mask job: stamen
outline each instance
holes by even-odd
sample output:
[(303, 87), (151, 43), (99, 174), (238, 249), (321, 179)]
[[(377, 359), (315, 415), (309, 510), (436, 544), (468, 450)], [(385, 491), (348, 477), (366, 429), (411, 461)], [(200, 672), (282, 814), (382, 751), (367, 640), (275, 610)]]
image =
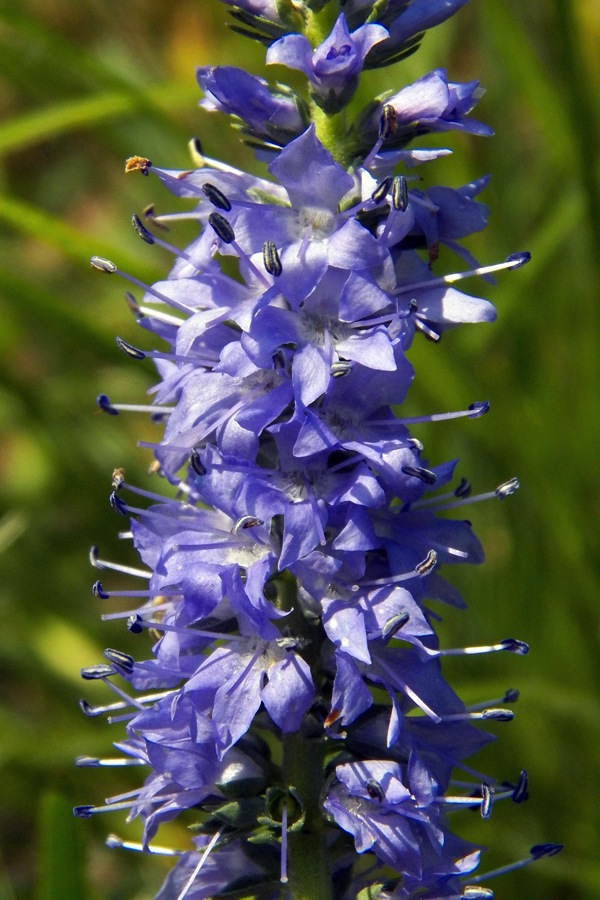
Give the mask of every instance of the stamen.
[(164, 231), (169, 231), (168, 226), (161, 222), (155, 215), (155, 207), (153, 203), (145, 207), (143, 211), (143, 215), (152, 225), (159, 228)]
[(111, 261), (101, 257), (96, 256), (92, 256), (90, 260), (91, 267), (99, 271), (108, 274), (117, 274), (126, 280), (144, 290), (144, 292), (152, 294), (159, 301), (189, 314), (194, 314), (196, 310), (184, 305), (162, 293), (155, 288), (144, 283), (138, 279), (118, 269), (116, 265)]
[(387, 576), (382, 578), (365, 581), (352, 585), (351, 591), (356, 592), (363, 588), (374, 587), (381, 585), (395, 584), (403, 581), (412, 579), (418, 576), (423, 577), (432, 571), (437, 563), (438, 556), (436, 550), (430, 550), (424, 560), (416, 565), (414, 571), (393, 576)]
[(109, 501), (112, 508), (119, 514), (127, 518), (129, 512), (132, 511), (132, 508), (127, 506), (125, 503), (118, 495), (114, 490), (109, 496)]
[(386, 104), (383, 108), (379, 124), (379, 135), (377, 140), (372, 149), (364, 159), (361, 167), (367, 170), (386, 140), (393, 136), (397, 129), (397, 118), (395, 109), (392, 105)]
[(395, 637), (398, 631), (409, 621), (410, 617), (409, 613), (405, 612), (394, 616), (387, 621), (382, 629), (381, 636), (383, 640), (389, 640)]
[(263, 260), (266, 271), (274, 277), (279, 277), (282, 273), (282, 263), (276, 246), (273, 241), (265, 241), (263, 245)]
[[(519, 489), (520, 484), (517, 478), (512, 478), (492, 491), (472, 496), (468, 494), (463, 494), (460, 499), (436, 506), (436, 512), (460, 507), (486, 500), (496, 498), (502, 500), (515, 493)], [(415, 508), (424, 505), (433, 505), (438, 503), (438, 501), (445, 499), (445, 495), (437, 498), (430, 498), (426, 501), (418, 501), (411, 505)], [(469, 488), (470, 490), (470, 485), (467, 481)]]
[(80, 669), (80, 675), (85, 680), (104, 680), (113, 675), (117, 674), (117, 670), (112, 666), (101, 664), (97, 664), (99, 665), (87, 667)]
[(482, 819), (488, 819), (491, 817), (494, 799), (494, 791), (492, 787), (486, 783), (482, 783), (482, 790), (481, 815)]
[(146, 176), (148, 175), (148, 170), (152, 165), (151, 160), (136, 155), (127, 159), (125, 163), (125, 173), (128, 174), (132, 172), (139, 171)]
[(226, 826), (222, 825), (216, 834), (212, 838), (201, 856), (198, 864), (182, 890), (177, 897), (176, 900), (183, 900), (188, 893), (201, 869), (213, 848), (221, 836)]
[(238, 519), (233, 527), (232, 532), (234, 534), (238, 534), (239, 531), (258, 526), (262, 525), (264, 523), (261, 520), (253, 516), (248, 515), (242, 517)]
[(152, 845), (145, 847), (140, 843), (125, 841), (113, 834), (109, 834), (105, 841), (106, 846), (112, 849), (124, 849), (154, 855), (173, 856), (177, 857), (181, 856), (183, 851), (175, 850), (168, 848)]
[(431, 549), (424, 560), (415, 566), (415, 571), (418, 575), (423, 576), (427, 575), (434, 569), (437, 564), (438, 558), (437, 551)]
[(525, 803), (526, 800), (529, 800), (529, 776), (526, 769), (523, 769), (519, 776), (519, 780), (511, 796), (513, 803)]
[(399, 175), (393, 179), (392, 192), (392, 200), (394, 210), (405, 212), (408, 207), (408, 187), (406, 177)]
[(401, 470), (402, 472), (410, 477), (415, 477), (422, 481), (426, 484), (430, 486), (434, 485), (437, 481), (437, 477), (435, 473), (423, 467), (403, 466)]
[(513, 703), (517, 701), (520, 695), (519, 691), (515, 689), (508, 689), (505, 693), (503, 697), (490, 700), (476, 704), (469, 705), (466, 710), (470, 712), (484, 709), (500, 703)]
[[(140, 612), (149, 612), (152, 614), (172, 609), (172, 602), (157, 604), (152, 603), (151, 606), (143, 606), (137, 609), (101, 615), (101, 621), (112, 621), (130, 617), (135, 614), (140, 614)], [(182, 594), (165, 594), (161, 591), (156, 597), (170, 596), (168, 597), (177, 597), (177, 599), (182, 599)], [(110, 596), (124, 596), (118, 592), (110, 592)], [(156, 623), (152, 623), (152, 627), (156, 627)], [(156, 593), (152, 592), (151, 596)]]
[(519, 804), (528, 800), (529, 799), (528, 784), (528, 774), (527, 770), (522, 770), (519, 779), (518, 783), (512, 795), (513, 802)]
[(118, 668), (122, 669), (127, 674), (132, 674), (134, 669), (134, 661), (131, 656), (120, 651), (109, 648), (104, 650), (103, 655), (110, 662)]
[(377, 781), (373, 779), (369, 779), (365, 785), (366, 791), (369, 796), (372, 800), (376, 800), (381, 803), (383, 803), (385, 799), (385, 794), (382, 787)]
[(354, 366), (353, 362), (349, 361), (337, 361), (331, 365), (330, 369), (330, 373), (333, 378), (340, 378), (345, 376), (349, 374)]
[(147, 228), (143, 224), (137, 215), (134, 213), (131, 220), (133, 228), (141, 239), (152, 246), (155, 242), (155, 238)]
[(139, 305), (130, 291), (125, 291), (125, 300), (130, 310), (137, 316), (141, 318), (147, 316), (172, 325), (179, 327), (185, 320), (179, 318), (157, 310), (152, 308)]
[[(459, 419), (466, 415), (471, 419), (477, 419), (488, 411), (491, 405), (485, 400), (474, 403), (471, 403), (468, 409), (461, 409), (455, 412), (445, 413), (435, 413), (429, 416), (407, 416), (397, 419), (367, 419), (365, 425), (381, 425), (395, 428), (398, 425), (420, 425), (426, 422), (445, 422), (451, 419)], [(421, 444), (420, 451), (423, 447)]]
[(514, 493), (519, 489), (520, 485), (518, 479), (514, 477), (506, 482), (502, 484), (497, 488), (495, 492), (496, 496), (500, 499), (504, 499)]
[(207, 471), (206, 467), (202, 463), (199, 451), (195, 448), (193, 448), (190, 454), (190, 466), (196, 475), (202, 477), (206, 475)]
[(219, 213), (215, 212), (209, 215), (208, 220), (209, 223), (217, 235), (223, 242), (232, 246), (240, 258), (252, 271), (255, 275), (267, 289), (272, 286), (252, 261), (250, 257), (240, 246), (235, 239), (235, 233), (231, 225), (226, 218)]
[(135, 359), (142, 360), (146, 358), (145, 352), (131, 345), (118, 336), (115, 339), (117, 345), (120, 350), (130, 357)]
[(212, 204), (214, 206), (225, 211), (231, 211), (232, 207), (232, 204), (219, 188), (209, 182), (205, 182), (200, 188)]
[(478, 884), (485, 880), (501, 875), (506, 874), (544, 857), (556, 855), (564, 849), (564, 845), (548, 843), (533, 846), (530, 850), (530, 856), (514, 863), (496, 869), (473, 878), (469, 877), (474, 884)]
[[(84, 698), (79, 701), (79, 706), (82, 712), (88, 717), (96, 717), (106, 712), (113, 712), (118, 710), (127, 708), (129, 704), (123, 701), (117, 702), (112, 704), (101, 706), (91, 706)], [(152, 704), (174, 693), (172, 690), (169, 690), (143, 696), (138, 698), (142, 702), (146, 704)]]
[(159, 413), (162, 415), (170, 415), (174, 407), (155, 405), (121, 404), (112, 404), (106, 394), (101, 394), (96, 397), (96, 402), (99, 408), (111, 415), (117, 415), (119, 411), (134, 412), (140, 412), (154, 414)]
[(459, 498), (464, 499), (470, 496), (472, 489), (472, 485), (467, 479), (463, 477), (460, 483), (456, 489), (455, 488), (454, 495)]
[(152, 577), (152, 571), (146, 571), (132, 567), (117, 564), (104, 560), (98, 559), (98, 549), (95, 545), (90, 548), (89, 559), (92, 566), (99, 569), (109, 569), (126, 574), (130, 574), (137, 577), (148, 578)]
[(388, 176), (379, 183), (371, 195), (371, 200), (376, 204), (381, 203), (387, 195), (392, 185), (393, 180), (393, 176)]
[(441, 335), (436, 332), (422, 321), (419, 318), (415, 317), (414, 322), (416, 328), (429, 340), (437, 344), (441, 339)]
[(445, 722), (474, 721), (479, 720), (486, 721), (490, 720), (504, 722), (512, 721), (514, 717), (514, 712), (510, 710), (501, 708), (487, 708), (478, 712), (468, 712), (457, 714), (451, 714), (443, 716), (440, 720)]
[(397, 294), (411, 293), (412, 291), (424, 288), (429, 289), (433, 287), (451, 284), (469, 277), (486, 275), (498, 271), (505, 269), (515, 269), (520, 267), (530, 261), (531, 255), (527, 252), (512, 254), (505, 262), (493, 265), (479, 267), (463, 272), (455, 273), (424, 281), (402, 286), (395, 289), (392, 293)]
[[(180, 628), (160, 622), (149, 621), (145, 620), (135, 611), (129, 614), (128, 629), (133, 633), (140, 633), (145, 628), (158, 631), (171, 632), (203, 638), (207, 638), (211, 640), (236, 641), (244, 642), (248, 639), (241, 635), (223, 633), (211, 631), (199, 630), (194, 627), (186, 628)], [(152, 607), (151, 612), (158, 611), (158, 607)], [(118, 616), (123, 619), (127, 614), (123, 613)]]
[(75, 765), (78, 767), (113, 767), (136, 766), (142, 766), (147, 764), (142, 759), (134, 758), (109, 758), (103, 759), (84, 756), (80, 756), (75, 759)]
[(513, 639), (506, 639), (494, 645), (488, 645), (462, 648), (444, 649), (439, 651), (440, 655), (450, 656), (465, 655), (472, 655), (481, 654), (505, 650), (520, 655), (526, 655), (529, 650), (529, 646), (524, 642)]

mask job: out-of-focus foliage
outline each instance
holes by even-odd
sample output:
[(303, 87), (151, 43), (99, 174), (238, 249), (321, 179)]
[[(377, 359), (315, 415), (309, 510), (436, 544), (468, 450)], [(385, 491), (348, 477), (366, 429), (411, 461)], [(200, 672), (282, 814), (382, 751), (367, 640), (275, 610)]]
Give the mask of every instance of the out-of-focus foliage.
[[(109, 830), (134, 840), (138, 830), (114, 814), (82, 822), (68, 819), (69, 806), (133, 789), (140, 772), (73, 768), (75, 755), (107, 753), (123, 727), (83, 718), (76, 701), (105, 699), (103, 688), (79, 681), (79, 666), (98, 662), (104, 646), (146, 652), (120, 623), (99, 623), (103, 602), (91, 598), (87, 550), (93, 541), (111, 558), (134, 562), (116, 536), (121, 523), (107, 505), (111, 468), (124, 465), (130, 480), (147, 486), (148, 454), (135, 446), (158, 432), (140, 415), (111, 419), (95, 413), (94, 396), (104, 390), (114, 401), (139, 402), (152, 381), (151, 363), (135, 363), (119, 354), (113, 335), (149, 347), (124, 305), (122, 283), (90, 271), (87, 257), (100, 252), (142, 279), (155, 280), (171, 265), (167, 255), (138, 241), (128, 221), (153, 200), (160, 211), (177, 207), (156, 181), (122, 174), (124, 157), (139, 153), (166, 167), (188, 167), (187, 139), (199, 134), (206, 153), (243, 167), (256, 165), (223, 119), (197, 111), (193, 65), (228, 62), (261, 73), (263, 50), (226, 30), (226, 8), (214, 0), (22, 0), (0, 4), (0, 558), (0, 899), (124, 900), (153, 897), (166, 867), (162, 862), (103, 847)], [(419, 377), (408, 402), (409, 414), (459, 409), (473, 400), (490, 399), (493, 409), (485, 419), (416, 427), (433, 463), (459, 455), (459, 471), (483, 491), (518, 473), (523, 490), (510, 500), (472, 508), (472, 519), (488, 553), (486, 567), (459, 575), (470, 612), (443, 611), (446, 647), (516, 636), (533, 647), (526, 660), (504, 654), (447, 664), (466, 702), (499, 696), (509, 685), (522, 689), (515, 722), (504, 726), (478, 766), (502, 779), (515, 779), (523, 766), (531, 773), (531, 800), (521, 807), (500, 803), (489, 823), (462, 812), (456, 829), (491, 846), (485, 869), (521, 857), (539, 841), (565, 841), (566, 852), (495, 884), (496, 896), (573, 900), (600, 894), (597, 749), (600, 739), (598, 583), (600, 498), (596, 464), (600, 435), (599, 129), (600, 109), (600, 8), (595, 0), (557, 0), (526, 5), (515, 0), (473, 0), (454, 19), (427, 35), (421, 52), (393, 68), (367, 74), (361, 96), (399, 87), (435, 67), (447, 65), (453, 81), (479, 77), (488, 90), (477, 113), (498, 132), (495, 138), (450, 137), (456, 155), (418, 170), (427, 184), (459, 185), (489, 171), (494, 175), (484, 198), (492, 208), (490, 228), (468, 245), (484, 264), (528, 248), (534, 261), (519, 272), (501, 274), (499, 286), (471, 285), (498, 304), (499, 323), (449, 333), (438, 348), (422, 341), (411, 353)], [(172, 825), (161, 842), (187, 847), (186, 831)], [(182, 246), (193, 234), (184, 228), (170, 236)], [(126, 582), (114, 575), (103, 580), (109, 588)]]

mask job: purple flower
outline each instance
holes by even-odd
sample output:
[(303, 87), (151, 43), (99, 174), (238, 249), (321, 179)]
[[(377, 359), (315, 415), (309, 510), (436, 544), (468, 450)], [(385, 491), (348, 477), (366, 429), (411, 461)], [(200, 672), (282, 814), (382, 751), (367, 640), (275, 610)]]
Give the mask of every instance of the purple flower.
[[(436, 636), (436, 601), (464, 609), (464, 598), (439, 572), (445, 565), (482, 563), (485, 554), (468, 521), (444, 514), (483, 499), (505, 499), (519, 487), (516, 478), (474, 497), (467, 479), (455, 480), (457, 460), (430, 462), (409, 425), (484, 415), (490, 403), (472, 402), (463, 410), (406, 416), (401, 408), (415, 373), (406, 354), (419, 334), (436, 344), (446, 330), (460, 323), (492, 322), (496, 311), (488, 300), (457, 290), (456, 282), (527, 263), (529, 254), (512, 254), (503, 264), (481, 267), (459, 241), (485, 227), (489, 209), (476, 199), (489, 180), (483, 177), (456, 190), (441, 186), (414, 188), (396, 170), (447, 155), (446, 148), (406, 149), (417, 135), (458, 129), (481, 135), (491, 131), (468, 116), (481, 93), (477, 82), (451, 83), (440, 68), (384, 99), (375, 99), (349, 127), (339, 113), (352, 97), (363, 67), (389, 62), (416, 48), (421, 32), (450, 16), (465, 0), (391, 0), (386, 4), (349, 0), (324, 41), (322, 0), (226, 0), (239, 29), (269, 46), (267, 61), (299, 69), (309, 77), (310, 102), (234, 67), (199, 67), (204, 109), (225, 111), (270, 164), (263, 178), (203, 156), (194, 141), (195, 170), (179, 172), (134, 156), (125, 170), (156, 174), (172, 194), (190, 201), (190, 211), (131, 218), (137, 235), (175, 255), (169, 276), (150, 286), (98, 256), (91, 259), (94, 270), (121, 277), (142, 294), (126, 297), (148, 340), (157, 339), (162, 349), (140, 349), (117, 337), (118, 348), (135, 361), (152, 360), (159, 375), (151, 404), (113, 404), (104, 393), (96, 401), (106, 413), (149, 413), (158, 434), (139, 444), (154, 451), (153, 470), (165, 477), (163, 493), (127, 483), (121, 469), (114, 470), (110, 506), (131, 522), (120, 535), (137, 549), (143, 567), (102, 559), (94, 547), (89, 560), (106, 574), (92, 586), (96, 598), (126, 597), (128, 609), (105, 616), (124, 620), (132, 635), (154, 635), (149, 660), (107, 648), (103, 662), (81, 669), (83, 679), (101, 681), (117, 699), (98, 707), (81, 700), (83, 713), (128, 722), (114, 759), (79, 758), (79, 765), (143, 766), (151, 770), (138, 790), (74, 809), (78, 816), (126, 809), (144, 825), (141, 845), (110, 837), (109, 845), (180, 857), (158, 896), (160, 900), (207, 900), (211, 897), (327, 896), (333, 882), (338, 900), (380, 895), (388, 900), (436, 900), (488, 896), (460, 880), (477, 866), (481, 849), (451, 834), (445, 811), (466, 806), (488, 819), (494, 801), (527, 799), (527, 773), (501, 784), (463, 762), (493, 738), (474, 723), (511, 720), (516, 691), (466, 707), (443, 677), (442, 657), (495, 652), (527, 653), (528, 645), (512, 638), (481, 647), (445, 647)], [(200, 832), (191, 851), (154, 846), (157, 828), (181, 814)], [(182, 250), (163, 232), (183, 218), (196, 223), (199, 234)], [(442, 275), (433, 271), (442, 244), (474, 268)], [(112, 570), (135, 584), (111, 590)], [(538, 845), (530, 858), (556, 853), (556, 845)], [(455, 767), (470, 780), (453, 782)]]
[(250, 134), (281, 147), (305, 130), (307, 123), (297, 102), (289, 96), (272, 92), (264, 80), (247, 74), (244, 70), (230, 66), (222, 67), (203, 66), (196, 69), (196, 76), (199, 84), (206, 96), (200, 106), (210, 111), (221, 111), (238, 117), (246, 123)]
[(310, 42), (304, 35), (298, 34), (287, 35), (272, 44), (267, 53), (266, 64), (278, 63), (304, 72), (310, 81), (313, 93), (324, 110), (335, 113), (349, 102), (358, 84), (358, 77), (362, 69), (365, 58), (371, 49), (388, 36), (387, 30), (380, 25), (362, 25), (350, 34), (343, 12), (338, 18), (330, 35), (313, 51)]

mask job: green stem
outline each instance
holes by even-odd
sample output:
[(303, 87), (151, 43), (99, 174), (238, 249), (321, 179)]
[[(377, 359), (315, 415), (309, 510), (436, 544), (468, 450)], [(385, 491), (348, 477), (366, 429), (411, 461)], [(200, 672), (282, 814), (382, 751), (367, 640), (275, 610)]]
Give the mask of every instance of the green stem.
[[(288, 833), (288, 869), (290, 900), (332, 900), (331, 880), (326, 843), (326, 820), (322, 807), (322, 794), (324, 786), (324, 740), (320, 737), (310, 738), (299, 732), (283, 735), (283, 773), (285, 784), (294, 788), (302, 804), (305, 818), (302, 831)], [(320, 650), (324, 635), (322, 624), (305, 617), (299, 599), (296, 579), (286, 569), (278, 579), (278, 607), (290, 612), (285, 621), (292, 632), (303, 638), (304, 647), (302, 655), (310, 667), (313, 680), (317, 688), (322, 683), (323, 677)]]
[(325, 844), (325, 821), (321, 805), (321, 793), (324, 781), (323, 770), (324, 741), (320, 739), (307, 739), (300, 732), (284, 735), (284, 757), (283, 770), (286, 783), (295, 788), (304, 804), (305, 822), (302, 831), (288, 833), (288, 873), (291, 900), (331, 900), (331, 878), (329, 869), (327, 848)]
[[(346, 149), (345, 144), (347, 133), (346, 119), (344, 111), (336, 114), (327, 114), (312, 100), (310, 110), (311, 118), (315, 125), (316, 136), (338, 162), (343, 164)], [(305, 33), (313, 48), (319, 46), (330, 33), (340, 12), (339, 0), (331, 0), (320, 12), (309, 12)]]

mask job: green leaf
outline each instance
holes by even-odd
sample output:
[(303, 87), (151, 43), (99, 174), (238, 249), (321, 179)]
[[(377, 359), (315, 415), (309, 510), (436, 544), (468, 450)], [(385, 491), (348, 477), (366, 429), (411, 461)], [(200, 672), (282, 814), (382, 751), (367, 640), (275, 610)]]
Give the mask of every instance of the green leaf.
[(37, 900), (83, 900), (87, 895), (83, 867), (82, 831), (77, 820), (72, 816), (72, 804), (62, 795), (53, 791), (47, 791), (42, 795), (39, 808), (38, 823), (40, 843), (39, 848), (39, 879), (37, 893)]

